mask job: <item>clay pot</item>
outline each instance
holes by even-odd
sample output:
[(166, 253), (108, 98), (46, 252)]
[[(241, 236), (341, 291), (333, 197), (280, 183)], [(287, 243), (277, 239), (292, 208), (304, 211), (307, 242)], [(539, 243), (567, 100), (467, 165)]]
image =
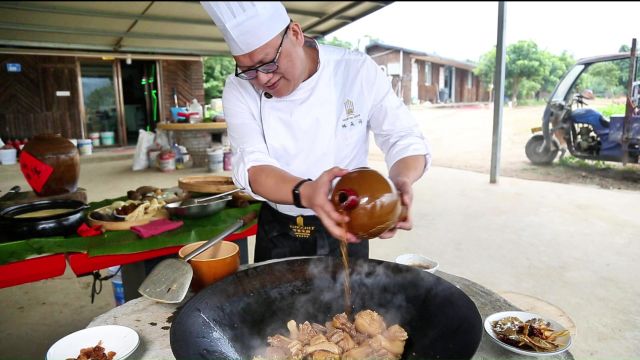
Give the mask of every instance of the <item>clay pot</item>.
[(351, 218), (346, 229), (360, 239), (370, 239), (376, 237), (395, 226), (402, 214), (402, 209), (400, 195), (391, 181), (380, 173), (370, 168), (358, 168), (351, 171), (339, 179), (332, 192), (331, 200), (337, 211), (343, 211)]
[[(20, 159), (21, 169), (31, 187), (38, 196), (49, 196), (73, 192), (77, 190), (77, 186), (80, 170), (78, 149), (74, 146), (72, 142), (58, 134), (42, 134), (36, 136), (23, 147), (22, 152)], [(49, 167), (53, 170), (47, 178), (45, 175), (49, 171)], [(39, 181), (35, 177), (40, 176)]]

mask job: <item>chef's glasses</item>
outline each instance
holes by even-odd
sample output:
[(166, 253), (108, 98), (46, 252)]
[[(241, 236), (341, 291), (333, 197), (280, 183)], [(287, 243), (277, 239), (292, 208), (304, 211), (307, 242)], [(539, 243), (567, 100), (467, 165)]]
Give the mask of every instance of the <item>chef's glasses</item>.
[(258, 74), (258, 71), (267, 74), (275, 72), (278, 68), (277, 61), (281, 52), (284, 40), (288, 31), (290, 23), (286, 27), (276, 54), (273, 60), (269, 62), (247, 70), (240, 72), (236, 64), (235, 75), (241, 79), (246, 80), (252, 80), (256, 78)]

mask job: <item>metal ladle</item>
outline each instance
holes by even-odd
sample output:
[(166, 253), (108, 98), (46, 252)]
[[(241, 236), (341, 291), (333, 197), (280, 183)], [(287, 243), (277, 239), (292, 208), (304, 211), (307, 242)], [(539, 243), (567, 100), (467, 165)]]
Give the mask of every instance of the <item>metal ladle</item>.
[(238, 188), (233, 190), (218, 194), (211, 196), (200, 198), (191, 198), (183, 200), (180, 204), (180, 206), (188, 206), (195, 205), (201, 202), (210, 200), (225, 196), (226, 195), (237, 192), (238, 191), (245, 190), (242, 188)]

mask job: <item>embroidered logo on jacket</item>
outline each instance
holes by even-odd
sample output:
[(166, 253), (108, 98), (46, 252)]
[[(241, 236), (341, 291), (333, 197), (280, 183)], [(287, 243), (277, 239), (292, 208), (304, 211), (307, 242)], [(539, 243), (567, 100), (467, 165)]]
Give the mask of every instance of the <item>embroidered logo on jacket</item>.
[(341, 119), (341, 127), (344, 128), (352, 127), (363, 124), (360, 114), (355, 113), (355, 107), (353, 101), (348, 98), (344, 103), (344, 105), (346, 116), (345, 118)]
[(313, 226), (304, 226), (304, 220), (302, 216), (298, 216), (296, 219), (296, 225), (289, 225), (294, 235), (295, 236), (299, 238), (308, 238), (311, 234), (315, 227)]

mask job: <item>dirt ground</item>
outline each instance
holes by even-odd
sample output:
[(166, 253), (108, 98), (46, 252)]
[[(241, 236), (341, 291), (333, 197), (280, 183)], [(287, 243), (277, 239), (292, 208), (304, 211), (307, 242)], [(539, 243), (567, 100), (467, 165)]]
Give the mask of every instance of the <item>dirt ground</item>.
[[(530, 128), (540, 126), (544, 107), (540, 106), (505, 107), (503, 115), (502, 137), (500, 160), (499, 176), (574, 184), (590, 185), (606, 189), (640, 190), (640, 164), (628, 164), (624, 167), (619, 163), (610, 162), (598, 163), (591, 161), (565, 164), (556, 159), (551, 166), (537, 166), (530, 163), (525, 154), (525, 145), (531, 136)], [(456, 108), (413, 107), (412, 112), (418, 120), (425, 135), (431, 143), (433, 156), (433, 165), (467, 170), (489, 174), (491, 162), (491, 149), (493, 122), (493, 106), (485, 104), (479, 104)], [(607, 105), (607, 100), (600, 100), (596, 107)]]

